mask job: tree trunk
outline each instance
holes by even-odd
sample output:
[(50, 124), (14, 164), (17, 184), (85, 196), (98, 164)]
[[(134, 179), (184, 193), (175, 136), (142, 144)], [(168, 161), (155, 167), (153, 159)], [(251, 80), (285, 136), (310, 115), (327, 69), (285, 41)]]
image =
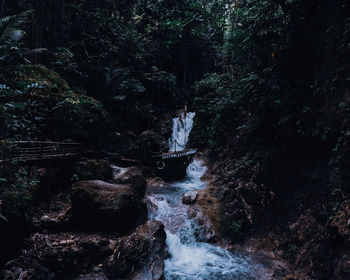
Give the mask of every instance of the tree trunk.
[(5, 15), (5, 4), (6, 0), (1, 0), (1, 17), (4, 17)]

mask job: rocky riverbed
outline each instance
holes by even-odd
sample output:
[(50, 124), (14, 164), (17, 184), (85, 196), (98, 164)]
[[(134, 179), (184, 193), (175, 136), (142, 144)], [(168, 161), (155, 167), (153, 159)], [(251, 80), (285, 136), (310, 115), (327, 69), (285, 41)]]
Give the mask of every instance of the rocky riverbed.
[[(207, 169), (204, 156), (196, 158), (188, 167), (185, 178), (167, 183), (146, 167), (120, 167), (114, 157), (108, 157), (83, 159), (70, 165), (65, 172), (57, 172), (45, 181), (65, 182), (66, 187), (59, 187), (50, 194), (49, 202), (41, 201), (34, 210), (31, 233), (25, 240), (21, 250), (16, 257), (6, 263), (2, 272), (3, 278), (7, 280), (61, 279), (68, 280), (98, 279), (171, 280), (227, 280), (232, 279), (259, 280), (282, 279), (289, 274), (289, 266), (277, 260), (274, 254), (265, 247), (260, 249), (257, 242), (235, 246), (226, 241), (220, 231), (222, 220), (220, 216), (218, 196), (216, 197), (215, 185), (211, 183), (213, 177)], [(173, 149), (184, 149), (193, 123), (194, 113), (187, 115), (186, 127), (176, 117), (173, 121), (173, 135), (170, 142), (171, 146), (180, 142), (184, 144)], [(67, 180), (61, 177), (71, 178), (71, 183)], [(44, 169), (42, 173), (50, 173)]]
[(91, 279), (155, 279), (232, 279), (235, 275), (241, 279), (283, 279), (275, 273), (285, 266), (278, 266), (272, 256), (263, 260), (260, 253), (254, 252), (247, 247), (231, 248), (216, 233), (211, 208), (215, 209), (207, 182), (200, 180), (205, 171), (205, 167), (201, 161), (197, 160), (189, 168), (187, 177), (180, 181), (168, 183), (159, 178), (145, 178), (140, 168), (136, 167), (121, 168), (102, 160), (94, 160), (91, 166), (91, 159), (75, 165), (75, 171), (83, 180), (75, 182), (66, 192), (57, 192), (49, 203), (43, 203), (34, 209), (32, 233), (24, 242), (21, 252), (14, 258), (6, 263), (2, 271), (3, 279), (71, 279), (76, 280)]
[[(122, 168), (106, 165), (104, 161), (94, 160), (95, 166), (102, 170), (106, 181), (98, 180), (85, 180), (74, 183), (69, 191), (57, 193), (50, 203), (43, 203), (36, 208), (33, 218), (33, 227), (31, 236), (25, 240), (21, 253), (15, 258), (7, 262), (2, 272), (3, 279), (161, 279), (163, 274), (163, 261), (166, 255), (165, 236), (164, 226), (160, 222), (147, 220), (147, 211), (146, 206), (142, 200), (146, 189), (146, 181), (138, 167)], [(94, 170), (81, 169), (81, 165), (88, 166), (91, 160), (87, 160), (84, 164), (79, 163), (80, 169), (75, 170), (82, 177), (94, 176), (101, 178)]]

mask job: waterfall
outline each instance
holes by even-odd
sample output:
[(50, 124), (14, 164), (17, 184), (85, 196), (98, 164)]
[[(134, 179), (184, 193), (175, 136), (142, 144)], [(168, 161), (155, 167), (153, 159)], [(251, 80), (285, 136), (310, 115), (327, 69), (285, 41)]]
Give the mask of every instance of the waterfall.
[(193, 126), (194, 116), (195, 118), (195, 113), (191, 112), (188, 112), (185, 117), (183, 112), (180, 117), (177, 117), (173, 119), (173, 126), (172, 135), (170, 139), (169, 140), (169, 151), (171, 152), (184, 150), (187, 143), (189, 139), (189, 136)]
[[(150, 219), (160, 220), (164, 225), (167, 235), (166, 243), (171, 256), (165, 262), (165, 280), (229, 280), (233, 279), (258, 280), (265, 280), (271, 278), (268, 278), (262, 265), (258, 264), (250, 257), (237, 253), (232, 253), (223, 249), (216, 245), (203, 242), (201, 230), (197, 222), (189, 217), (189, 206), (182, 204), (180, 197), (187, 191), (204, 189), (208, 184), (200, 179), (207, 169), (202, 161), (196, 159), (188, 166), (186, 177), (182, 180), (155, 188), (149, 188), (147, 191), (147, 201)], [(193, 119), (196, 113), (188, 113), (186, 119), (182, 121), (177, 118), (173, 119), (173, 136), (169, 139), (170, 151), (174, 151), (176, 142), (186, 145), (193, 123)], [(176, 146), (177, 151), (184, 148)]]

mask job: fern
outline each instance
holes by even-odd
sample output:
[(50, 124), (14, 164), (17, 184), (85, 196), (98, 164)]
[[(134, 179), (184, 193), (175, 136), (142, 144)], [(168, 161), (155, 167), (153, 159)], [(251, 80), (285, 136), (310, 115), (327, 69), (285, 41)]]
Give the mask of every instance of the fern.
[(33, 10), (29, 10), (19, 14), (11, 16), (7, 16), (2, 18), (0, 18), (0, 41), (6, 40), (7, 39), (15, 41), (18, 41), (22, 39), (26, 32), (22, 30), (23, 25), (26, 23), (30, 15), (32, 14)]

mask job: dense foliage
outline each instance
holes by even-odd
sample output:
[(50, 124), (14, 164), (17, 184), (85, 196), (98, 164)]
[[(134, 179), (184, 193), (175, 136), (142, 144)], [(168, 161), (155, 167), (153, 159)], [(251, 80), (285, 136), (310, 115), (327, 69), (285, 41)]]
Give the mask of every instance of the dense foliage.
[[(235, 239), (242, 237), (242, 233), (270, 225), (276, 225), (290, 234), (289, 227), (302, 214), (315, 211), (330, 236), (333, 229), (329, 226), (337, 215), (340, 206), (349, 195), (349, 154), (348, 143), (350, 134), (349, 95), (350, 78), (349, 74), (350, 44), (350, 5), (348, 1), (236, 1), (230, 6), (229, 25), (221, 50), (223, 71), (207, 75), (195, 85), (194, 107), (198, 114), (193, 140), (195, 144), (210, 148), (212, 156), (218, 160), (221, 177), (221, 188), (219, 196), (223, 197), (222, 209), (224, 232)], [(331, 277), (333, 267), (322, 268), (320, 264), (314, 268), (307, 267), (320, 277)], [(286, 246), (294, 249), (286, 256), (296, 262), (295, 254), (302, 246), (301, 242), (293, 240)], [(320, 252), (318, 258), (323, 259)]]
[[(46, 0), (1, 0), (0, 13), (0, 139), (6, 142), (14, 139), (75, 140), (90, 145), (103, 142), (112, 132), (119, 137), (112, 140), (118, 151), (129, 157), (141, 159), (152, 157), (151, 148), (146, 153), (144, 145), (161, 150), (165, 144), (154, 133), (167, 135), (169, 124), (161, 121), (165, 114), (181, 107), (185, 99), (197, 114), (191, 139), (192, 145), (210, 150), (210, 158), (217, 161), (222, 187), (219, 192), (226, 212), (232, 213), (224, 220), (226, 234), (236, 239), (252, 228), (254, 215), (248, 211), (241, 210), (234, 214), (234, 203), (241, 200), (241, 208), (252, 205), (258, 201), (245, 201), (237, 190), (243, 186), (262, 186), (256, 191), (268, 205), (262, 206), (255, 218), (261, 224), (267, 221), (271, 224), (281, 222), (281, 217), (271, 218), (275, 210), (287, 217), (300, 215), (317, 201), (324, 224), (330, 223), (341, 203), (350, 192), (350, 152), (349, 148), (350, 126), (350, 3), (346, 0), (197, 0), (154, 0), (125, 1), (103, 0)], [(39, 182), (24, 169), (10, 165), (7, 171), (0, 171), (0, 182), (4, 187), (0, 188), (0, 201), (6, 201), (0, 219), (17, 220), (19, 212), (29, 208), (31, 203), (30, 188)], [(8, 201), (22, 201), (11, 208)], [(293, 242), (291, 248), (298, 249)]]
[[(0, 138), (1, 142), (0, 159), (7, 159), (10, 154), (9, 149), (14, 141), (22, 140), (77, 141), (84, 143), (84, 147), (95, 148), (99, 147), (106, 148), (106, 142), (110, 141), (112, 148), (128, 156), (143, 159), (150, 158), (152, 151), (145, 152), (145, 146), (157, 149), (164, 148), (164, 143), (157, 141), (158, 137), (145, 131), (155, 128), (162, 133), (168, 130), (168, 125), (158, 123), (164, 114), (181, 106), (185, 99), (191, 99), (191, 86), (206, 72), (215, 68), (216, 45), (222, 41), (224, 29), (223, 14), (223, 1), (141, 1), (88, 0), (78, 1), (50, 0), (46, 1), (28, 0), (2, 1), (0, 7)], [(40, 166), (26, 166), (26, 162), (16, 161), (1, 162), (0, 179), (0, 225), (4, 241), (15, 230), (14, 240), (29, 231), (31, 220), (31, 208), (36, 195), (36, 186), (52, 186), (35, 175)], [(7, 244), (0, 243), (0, 252), (8, 251)], [(52, 166), (43, 166), (50, 173)]]
[(213, 151), (221, 151), (227, 143), (223, 138), (233, 137), (241, 131), (247, 131), (248, 138), (246, 143), (252, 150), (252, 145), (258, 145), (257, 149), (277, 149), (280, 154), (284, 148), (289, 152), (308, 149), (322, 153), (329, 158), (329, 164), (346, 177), (348, 173), (343, 169), (348, 159), (346, 144), (349, 133), (348, 114), (349, 60), (350, 56), (349, 3), (345, 1), (334, 3), (330, 1), (237, 1), (231, 6), (230, 25), (222, 50), (225, 73), (208, 75), (195, 86), (196, 94), (195, 104), (200, 116), (197, 126), (198, 144), (209, 145)]
[[(210, 75), (196, 85), (198, 107), (202, 109), (204, 104), (209, 100), (209, 114), (203, 115), (203, 122), (210, 123), (214, 130), (223, 131), (241, 129), (238, 124), (246, 114), (260, 123), (259, 128), (270, 132), (274, 139), (286, 136), (305, 138), (314, 138), (334, 145), (335, 137), (342, 136), (346, 129), (340, 127), (346, 115), (346, 89), (349, 85), (348, 69), (350, 33), (348, 29), (349, 23), (348, 11), (349, 7), (347, 2), (332, 4), (324, 0), (321, 4), (317, 1), (247, 1), (232, 5), (232, 26), (223, 47), (226, 74), (220, 75), (216, 74)], [(217, 149), (216, 141), (222, 141), (214, 134), (206, 133), (213, 145)], [(229, 116), (223, 121), (219, 118), (224, 115)], [(336, 126), (331, 126), (337, 122)]]

